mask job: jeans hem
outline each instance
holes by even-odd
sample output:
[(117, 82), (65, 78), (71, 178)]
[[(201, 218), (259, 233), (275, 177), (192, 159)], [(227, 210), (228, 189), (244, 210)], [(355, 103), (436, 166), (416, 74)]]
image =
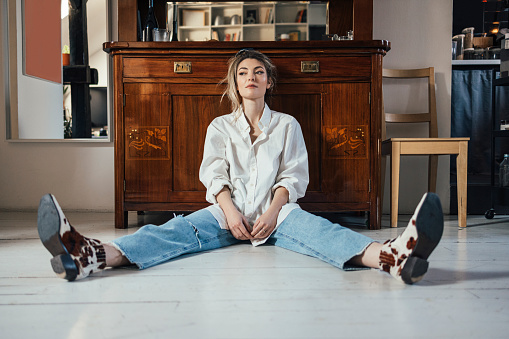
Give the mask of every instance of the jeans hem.
[(371, 269), (371, 267), (364, 266), (360, 266), (348, 264), (346, 263), (356, 256), (363, 254), (370, 245), (376, 242), (377, 241), (373, 241), (364, 246), (364, 247), (361, 251), (353, 255), (353, 256), (344, 262), (342, 270), (347, 271), (367, 270)]
[(137, 265), (139, 269), (144, 269), (140, 265), (132, 260), (120, 246), (120, 245), (114, 242), (115, 241), (111, 241), (106, 244), (109, 245), (110, 245), (116, 249), (132, 264), (133, 264)]
[[(363, 246), (362, 250), (352, 255), (347, 259), (342, 262), (339, 262), (327, 256), (316, 250), (296, 239), (280, 231), (279, 235), (290, 241), (294, 244), (310, 252), (312, 256), (323, 261), (332, 265), (345, 271), (359, 270), (363, 270), (370, 269), (369, 267), (362, 267), (350, 265), (345, 264), (354, 257), (361, 254), (366, 250), (368, 246), (375, 242), (373, 240)], [(274, 245), (278, 246), (277, 241)], [(283, 245), (279, 247), (284, 247)], [(291, 248), (287, 248), (291, 250)]]

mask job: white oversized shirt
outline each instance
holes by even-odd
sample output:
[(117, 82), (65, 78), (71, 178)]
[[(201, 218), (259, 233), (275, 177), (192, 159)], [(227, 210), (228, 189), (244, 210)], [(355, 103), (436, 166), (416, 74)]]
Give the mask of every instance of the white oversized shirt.
[[(268, 209), (272, 201), (275, 189), (282, 186), (289, 191), (289, 202), (283, 206), (278, 215), (276, 229), (293, 209), (300, 208), (296, 201), (304, 196), (309, 181), (308, 166), (308, 157), (302, 132), (299, 123), (290, 115), (270, 110), (266, 104), (263, 113), (258, 125), (262, 132), (255, 141), (251, 143), (250, 126), (242, 110), (237, 120), (237, 112), (215, 118), (208, 127), (204, 148), (204, 153), (199, 174), (200, 180), (207, 188), (206, 197), (207, 201), (213, 204), (207, 208), (217, 220), (221, 228), (228, 229), (225, 215), (215, 197), (225, 186), (229, 188), (234, 205), (246, 218), (251, 225)], [(261, 245), (268, 237), (264, 239), (256, 239), (252, 240), (253, 245)]]

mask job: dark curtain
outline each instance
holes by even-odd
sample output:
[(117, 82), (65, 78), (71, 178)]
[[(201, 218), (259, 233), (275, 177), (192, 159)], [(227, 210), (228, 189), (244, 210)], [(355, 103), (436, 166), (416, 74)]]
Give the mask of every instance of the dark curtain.
[[(498, 67), (489, 69), (453, 69), (452, 76), (451, 102), (452, 106), (451, 117), (451, 137), (470, 137), (468, 156), (468, 175), (482, 175), (489, 176), (491, 172), (491, 140), (492, 118), (492, 83), (495, 76), (499, 76)], [(496, 120), (498, 129), (500, 120), (509, 120), (509, 87), (503, 87), (497, 86), (497, 113)], [(499, 138), (496, 143), (495, 170), (498, 171), (498, 163), (503, 157), (503, 153), (509, 153), (509, 138)], [(456, 176), (456, 168), (455, 157), (451, 157), (451, 175)]]

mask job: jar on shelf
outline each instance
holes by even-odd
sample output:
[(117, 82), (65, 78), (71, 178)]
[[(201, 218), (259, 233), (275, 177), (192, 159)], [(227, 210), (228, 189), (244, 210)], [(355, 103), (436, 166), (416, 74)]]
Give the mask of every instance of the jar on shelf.
[(462, 33), (465, 34), (464, 47), (464, 49), (473, 48), (473, 43), (474, 27), (470, 27), (462, 30)]

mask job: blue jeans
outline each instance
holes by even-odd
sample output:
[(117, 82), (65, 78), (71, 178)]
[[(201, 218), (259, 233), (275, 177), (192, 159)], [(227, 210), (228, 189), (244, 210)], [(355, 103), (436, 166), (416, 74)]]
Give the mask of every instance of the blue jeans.
[[(221, 229), (213, 215), (208, 210), (200, 210), (187, 216), (177, 216), (160, 226), (146, 225), (133, 234), (121, 237), (111, 242), (130, 262), (135, 264), (141, 269), (148, 268), (185, 254), (207, 251), (240, 243), (228, 230)], [(267, 243), (320, 259), (339, 268), (347, 270), (359, 268), (345, 265), (351, 258), (362, 253), (373, 240), (363, 235), (300, 209), (296, 209), (289, 214), (274, 233), (268, 239)]]

